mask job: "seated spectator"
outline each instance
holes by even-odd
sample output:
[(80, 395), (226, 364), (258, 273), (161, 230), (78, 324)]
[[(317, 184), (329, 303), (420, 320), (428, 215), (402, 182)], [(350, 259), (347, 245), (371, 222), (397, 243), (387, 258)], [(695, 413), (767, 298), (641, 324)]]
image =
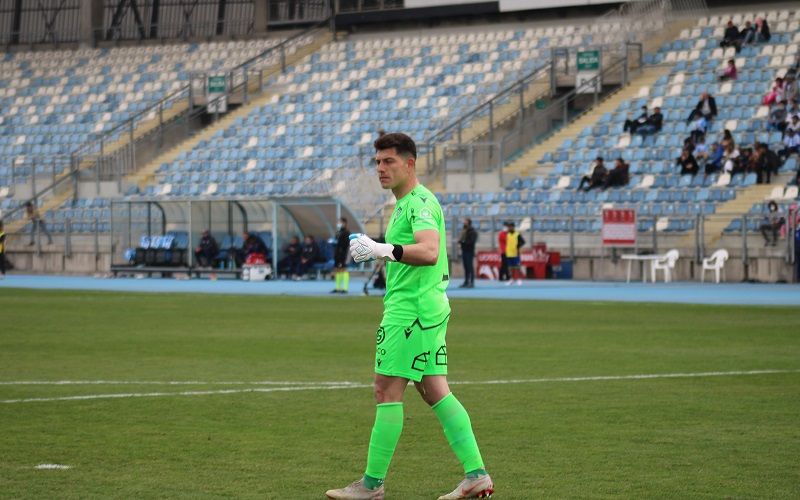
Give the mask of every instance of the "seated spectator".
[(629, 181), (629, 164), (625, 163), (622, 158), (618, 158), (615, 162), (615, 167), (607, 174), (603, 189), (611, 187), (619, 187), (627, 185)]
[(724, 151), (727, 151), (729, 147), (735, 148), (736, 144), (731, 132), (727, 128), (723, 132), (723, 137), (720, 142), (722, 147)]
[(284, 257), (279, 261), (278, 266), (279, 273), (288, 277), (293, 277), (298, 275), (300, 260), (302, 249), (298, 236), (293, 236), (283, 250)]
[(738, 167), (738, 163), (740, 155), (740, 151), (731, 143), (725, 150), (721, 161), (723, 173), (733, 174)]
[(676, 165), (679, 165), (681, 167), (680, 174), (681, 176), (686, 175), (690, 175), (695, 176), (699, 172), (700, 168), (694, 156), (688, 150), (683, 149), (681, 155), (676, 161)]
[(695, 146), (693, 151), (690, 151), (693, 155), (697, 161), (698, 165), (702, 168), (708, 160), (710, 150), (706, 144), (705, 137), (701, 137)]
[(705, 92), (703, 92), (696, 106), (692, 111), (687, 119), (687, 123), (689, 123), (701, 116), (710, 122), (717, 116), (717, 106), (714, 97)]
[(754, 171), (755, 167), (753, 160), (753, 153), (751, 148), (744, 147), (739, 149), (739, 155), (735, 162), (730, 174), (732, 175), (749, 173), (750, 171)]
[(767, 144), (763, 143), (759, 143), (755, 146), (758, 153), (758, 160), (756, 169), (757, 177), (757, 182), (760, 184), (765, 182), (770, 184), (772, 175), (776, 175), (782, 163), (779, 157), (774, 151), (770, 150)]
[(768, 211), (760, 227), (760, 229), (765, 241), (765, 246), (776, 246), (778, 241), (779, 231), (785, 221), (785, 220), (776, 202), (774, 201), (769, 201), (768, 206)]
[(704, 172), (706, 176), (721, 170), (724, 153), (724, 150), (720, 144), (715, 142), (711, 145), (709, 154), (704, 167)]
[(643, 135), (653, 134), (661, 131), (663, 124), (663, 115), (660, 107), (654, 107), (654, 113), (650, 115), (647, 119), (646, 123), (638, 126), (637, 132)]
[(313, 264), (319, 261), (321, 254), (318, 246), (312, 235), (306, 235), (304, 241), (301, 252), (297, 275), (295, 279), (301, 279), (306, 274)]
[(779, 151), (778, 153), (783, 163), (791, 155), (800, 153), (800, 134), (794, 130), (787, 129), (786, 134), (783, 139), (784, 148)]
[(270, 256), (269, 251), (262, 239), (257, 234), (246, 231), (243, 234), (244, 241), (242, 251), (241, 249), (242, 261), (245, 263), (264, 263), (268, 261)]
[(735, 80), (737, 77), (737, 70), (734, 59), (729, 59), (726, 67), (724, 71), (719, 77), (719, 81)]
[(583, 190), (587, 192), (596, 187), (604, 187), (608, 171), (604, 165), (603, 158), (601, 157), (597, 157), (591, 172), (591, 174), (583, 176), (579, 185), (578, 189)]
[(647, 124), (648, 120), (648, 111), (646, 105), (641, 107), (642, 112), (639, 117), (634, 120), (626, 119), (623, 130), (628, 132), (632, 135), (636, 133), (639, 127)]
[(750, 21), (746, 21), (744, 26), (739, 32), (739, 40), (737, 46), (737, 53), (741, 48), (742, 46), (748, 43), (753, 39), (755, 29)]
[(201, 238), (194, 252), (195, 257), (198, 267), (203, 267), (208, 268), (213, 267), (215, 258), (219, 252), (218, 244), (208, 230), (204, 230), (201, 236)]
[(786, 107), (786, 102), (785, 100), (778, 103), (771, 108), (767, 124), (767, 131), (776, 130), (783, 133), (785, 131), (787, 124), (787, 119), (788, 113)]
[(743, 41), (743, 45), (768, 42), (771, 38), (770, 30), (766, 19), (758, 17), (755, 22), (755, 27), (747, 33), (746, 37)]
[(797, 98), (798, 94), (798, 90), (796, 78), (795, 74), (788, 74), (784, 76), (784, 98), (786, 102), (794, 102)]
[(737, 26), (733, 22), (731, 19), (727, 23), (723, 38), (720, 42), (720, 47), (724, 48), (732, 46), (735, 47), (738, 53), (740, 49), (740, 34)]
[(692, 123), (690, 127), (690, 135), (691, 141), (695, 144), (699, 142), (700, 138), (704, 138), (707, 130), (708, 124), (707, 119), (703, 116), (698, 116)]
[(800, 133), (800, 116), (795, 114), (788, 119), (784, 129), (784, 135), (787, 130), (792, 130), (796, 133)]
[(762, 104), (770, 106), (785, 100), (784, 83), (783, 78), (777, 77), (769, 93), (765, 95), (762, 101)]

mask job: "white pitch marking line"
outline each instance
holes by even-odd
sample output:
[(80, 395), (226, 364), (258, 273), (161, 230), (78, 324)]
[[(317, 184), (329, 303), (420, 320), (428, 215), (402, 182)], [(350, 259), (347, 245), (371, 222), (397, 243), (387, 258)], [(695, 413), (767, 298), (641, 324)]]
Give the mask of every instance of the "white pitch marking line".
[(69, 469), (73, 468), (69, 465), (55, 464), (39, 464), (34, 467), (34, 468), (40, 470), (60, 470)]
[(51, 386), (70, 385), (162, 385), (169, 386), (192, 385), (257, 385), (280, 386), (308, 386), (333, 385), (338, 386), (356, 384), (360, 383), (347, 381), (331, 382), (274, 381), (253, 381), (249, 382), (243, 381), (125, 381), (103, 380), (58, 380), (54, 381), (30, 380), (28, 381), (0, 381), (0, 386), (5, 385), (9, 386), (28, 385), (47, 385)]
[[(9, 404), (35, 402), (70, 401), (85, 400), (177, 396), (194, 396), (228, 394), (284, 392), (319, 390), (334, 390), (372, 387), (372, 384), (361, 384), (349, 382), (341, 384), (334, 383), (315, 385), (291, 386), (280, 387), (215, 390), (171, 392), (129, 393), (95, 394), (58, 397), (26, 398), (22, 399), (0, 400), (0, 403)], [(776, 374), (800, 373), (800, 369), (792, 370), (784, 370), (768, 369), (761, 370), (714, 372), (676, 373), (605, 376), (570, 377), (476, 381), (452, 381), (450, 385), (488, 385), (563, 382), (598, 381), (640, 380), (680, 378), (695, 378)]]

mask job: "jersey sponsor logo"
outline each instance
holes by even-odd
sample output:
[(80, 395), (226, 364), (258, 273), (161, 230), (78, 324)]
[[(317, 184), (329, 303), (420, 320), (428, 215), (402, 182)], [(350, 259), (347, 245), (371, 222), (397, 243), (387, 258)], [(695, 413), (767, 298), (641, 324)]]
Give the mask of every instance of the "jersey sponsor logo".
[(442, 345), (437, 351), (435, 355), (435, 365), (446, 366), (447, 364), (447, 352), (446, 345)]
[(430, 355), (430, 351), (426, 351), (416, 356), (415, 357), (410, 368), (416, 371), (424, 372), (425, 367), (428, 361), (428, 356)]
[(376, 345), (379, 345), (384, 341), (385, 337), (385, 331), (384, 327), (379, 327), (376, 333)]

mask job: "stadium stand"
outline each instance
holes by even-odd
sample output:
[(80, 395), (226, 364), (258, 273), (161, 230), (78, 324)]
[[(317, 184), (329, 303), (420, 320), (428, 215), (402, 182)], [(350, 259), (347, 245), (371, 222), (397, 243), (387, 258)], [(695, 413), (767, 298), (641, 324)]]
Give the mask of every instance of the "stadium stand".
[[(696, 28), (683, 31), (678, 39), (666, 44), (656, 53), (645, 57), (650, 64), (673, 65), (668, 73), (658, 78), (653, 85), (640, 87), (635, 98), (624, 101), (612, 111), (589, 117), (595, 123), (540, 157), (536, 166), (524, 155), (506, 169), (512, 172), (545, 171), (545, 175), (519, 177), (513, 180), (506, 191), (483, 193), (442, 193), (441, 198), (452, 217), (467, 216), (480, 218), (493, 217), (496, 225), (485, 219), (480, 221), (480, 231), (498, 231), (504, 218), (532, 217), (534, 232), (600, 232), (600, 223), (596, 215), (602, 207), (615, 206), (635, 207), (640, 215), (640, 230), (649, 231), (655, 226), (667, 232), (684, 232), (694, 229), (695, 216), (712, 214), (719, 209), (747, 208), (756, 199), (761, 199), (767, 186), (748, 196), (743, 196), (745, 189), (756, 184), (756, 174), (678, 176), (674, 163), (689, 131), (686, 119), (704, 89), (716, 96), (719, 113), (707, 135), (711, 141), (725, 129), (732, 130), (738, 143), (749, 145), (757, 141), (767, 143), (774, 151), (780, 147), (781, 133), (766, 131), (767, 106), (761, 106), (761, 100), (776, 76), (782, 75), (794, 59), (800, 40), (800, 18), (796, 12), (781, 10), (767, 13), (759, 12), (736, 14), (733, 21), (764, 16), (772, 23), (773, 35), (769, 43), (747, 46), (737, 55), (733, 48), (723, 49), (716, 47), (727, 16), (712, 16), (700, 19)], [(631, 164), (631, 179), (628, 187), (584, 193), (575, 189), (591, 161), (598, 155), (612, 160), (621, 157)], [(629, 112), (645, 105), (662, 107), (665, 116), (664, 129), (658, 134), (645, 136), (623, 133), (623, 124)], [(736, 81), (719, 82), (717, 75), (727, 60), (736, 57), (740, 77)], [(791, 157), (780, 170), (788, 173), (796, 168), (795, 160)], [(570, 225), (569, 216), (575, 216), (574, 226)], [(738, 200), (739, 206), (725, 203)]]

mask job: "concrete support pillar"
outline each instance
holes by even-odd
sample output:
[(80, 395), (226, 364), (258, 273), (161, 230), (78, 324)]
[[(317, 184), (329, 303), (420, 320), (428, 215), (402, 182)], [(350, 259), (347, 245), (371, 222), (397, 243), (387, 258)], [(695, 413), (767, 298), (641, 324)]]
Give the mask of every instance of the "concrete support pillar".
[(80, 5), (80, 36), (81, 46), (86, 47), (94, 46), (96, 42), (95, 33), (99, 35), (102, 31), (103, 26), (104, 12), (103, 0), (81, 0)]
[(262, 34), (267, 32), (268, 30), (267, 26), (269, 18), (269, 5), (270, 0), (254, 0), (254, 30), (256, 34)]

